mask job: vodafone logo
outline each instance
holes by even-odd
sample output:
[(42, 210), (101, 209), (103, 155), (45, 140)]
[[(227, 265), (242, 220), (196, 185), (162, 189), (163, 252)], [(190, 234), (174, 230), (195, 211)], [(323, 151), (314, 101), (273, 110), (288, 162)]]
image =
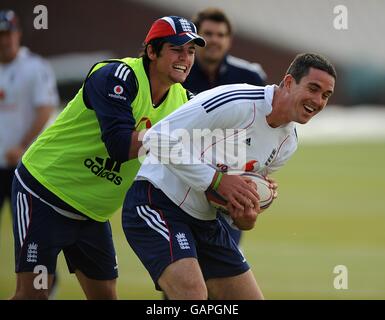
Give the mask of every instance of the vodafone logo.
[(115, 99), (118, 99), (126, 101), (127, 99), (124, 95), (122, 96), (123, 91), (124, 91), (122, 86), (121, 85), (117, 85), (113, 88), (114, 94), (110, 93), (109, 92), (108, 96)]
[(120, 95), (123, 93), (123, 89), (122, 86), (118, 85), (116, 85), (113, 90), (115, 94)]

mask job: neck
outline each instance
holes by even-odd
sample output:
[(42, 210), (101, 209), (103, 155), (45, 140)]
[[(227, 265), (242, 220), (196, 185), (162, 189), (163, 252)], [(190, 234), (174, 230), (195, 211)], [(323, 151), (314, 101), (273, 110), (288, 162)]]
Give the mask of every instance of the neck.
[(209, 79), (211, 81), (215, 80), (216, 77), (218, 72), (219, 66), (220, 68), (221, 61), (211, 61), (202, 59), (197, 56), (197, 61), (198, 59), (199, 64), (204, 72), (205, 72)]
[(7, 56), (1, 56), (0, 54), (0, 63), (5, 64), (11, 63), (12, 61), (16, 59), (17, 55), (17, 51), (15, 54)]
[(151, 91), (152, 104), (156, 105), (160, 102), (163, 97), (167, 92), (173, 83), (170, 80), (163, 77), (155, 70), (155, 66), (151, 63), (149, 65), (149, 79)]
[(287, 111), (288, 110), (287, 101), (285, 98), (285, 93), (282, 88), (279, 87), (275, 89), (272, 104), (272, 111), (266, 118), (267, 122), (271, 128), (276, 128), (285, 124), (289, 123), (290, 121)]

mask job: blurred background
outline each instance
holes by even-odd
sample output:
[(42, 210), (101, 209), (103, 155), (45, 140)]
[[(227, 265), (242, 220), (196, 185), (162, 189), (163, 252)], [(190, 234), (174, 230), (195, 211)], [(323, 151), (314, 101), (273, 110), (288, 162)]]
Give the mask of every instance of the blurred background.
[[(356, 0), (323, 1), (307, 0), (247, 0), (235, 1), (193, 0), (143, 0), (137, 1), (119, 0), (99, 1), (83, 0), (59, 2), (52, 0), (1, 0), (0, 9), (10, 8), (16, 11), (20, 18), (23, 32), (22, 44), (48, 59), (54, 70), (58, 83), (62, 107), (73, 97), (80, 87), (89, 69), (95, 62), (110, 58), (137, 56), (149, 27), (154, 20), (165, 15), (178, 15), (188, 17), (209, 6), (222, 8), (229, 17), (234, 27), (234, 42), (230, 54), (261, 64), (267, 75), (267, 83), (279, 83), (291, 61), (297, 53), (309, 51), (325, 54), (335, 65), (338, 75), (335, 92), (326, 109), (306, 126), (299, 126), (300, 149), (288, 165), (275, 175), (280, 187), (279, 199), (260, 218), (255, 230), (248, 232), (243, 240), (243, 249), (267, 299), (385, 299), (385, 49), (383, 37), (385, 30), (385, 1), (379, 0), (360, 1)], [(154, 289), (149, 277), (129, 247), (121, 230), (119, 212), (112, 220), (120, 267), (119, 294), (122, 299), (157, 299), (161, 296)], [(10, 298), (15, 284), (11, 220), (9, 210), (3, 207), (0, 228), (0, 299)], [(61, 256), (57, 299), (84, 299), (83, 294), (74, 277), (69, 275)], [(35, 30), (34, 25), (34, 7), (43, 4), (48, 8), (48, 29)], [(333, 279), (338, 275), (332, 272), (337, 265), (345, 265), (349, 273), (349, 289), (335, 289)], [(340, 5), (346, 7), (347, 28), (339, 29), (336, 20), (341, 12), (337, 10)]]

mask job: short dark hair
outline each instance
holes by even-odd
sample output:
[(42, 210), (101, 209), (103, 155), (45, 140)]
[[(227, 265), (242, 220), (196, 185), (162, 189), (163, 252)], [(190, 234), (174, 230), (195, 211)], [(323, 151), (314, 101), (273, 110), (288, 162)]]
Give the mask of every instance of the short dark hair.
[(199, 33), (200, 28), (203, 21), (208, 20), (214, 21), (217, 22), (222, 22), (226, 24), (228, 29), (228, 34), (231, 35), (232, 33), (232, 26), (230, 22), (230, 21), (226, 15), (221, 9), (217, 8), (208, 8), (199, 12), (192, 18), (192, 22), (196, 25), (198, 32)]
[(164, 39), (160, 38), (152, 40), (149, 43), (144, 46), (140, 54), (139, 53), (139, 57), (142, 57), (144, 61), (145, 61), (148, 63), (150, 62), (149, 55), (148, 57), (147, 50), (148, 46), (151, 45), (157, 57), (161, 56), (160, 55), (161, 49), (162, 51), (163, 46), (166, 42)]
[(324, 57), (318, 54), (312, 53), (303, 53), (297, 55), (290, 65), (286, 73), (292, 75), (296, 82), (299, 83), (301, 79), (309, 73), (309, 69), (312, 68), (318, 69), (326, 72), (330, 75), (335, 79), (337, 78), (336, 70), (329, 60)]

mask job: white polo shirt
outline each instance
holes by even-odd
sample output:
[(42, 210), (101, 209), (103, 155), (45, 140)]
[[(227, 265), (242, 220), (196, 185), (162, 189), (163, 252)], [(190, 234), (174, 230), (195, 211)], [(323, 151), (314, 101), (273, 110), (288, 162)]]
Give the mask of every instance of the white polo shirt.
[[(266, 118), (272, 111), (272, 103), (275, 86), (260, 87), (244, 84), (221, 86), (201, 93), (152, 127), (144, 136), (144, 148), (149, 151), (137, 175), (137, 180), (148, 180), (161, 190), (177, 205), (183, 210), (197, 219), (206, 220), (215, 219), (216, 213), (208, 203), (205, 192), (212, 180), (215, 171), (219, 168), (246, 170), (266, 174), (276, 170), (286, 163), (297, 148), (297, 138), (293, 121), (279, 128), (273, 128), (268, 125)], [(208, 144), (201, 143), (201, 139), (194, 138), (194, 129), (204, 129), (203, 134), (208, 140)], [(215, 133), (216, 129), (224, 130), (222, 138)], [(188, 133), (182, 139), (180, 133)]]
[(59, 102), (55, 76), (48, 62), (39, 56), (30, 52), (28, 48), (21, 47), (15, 59), (9, 63), (5, 64), (0, 63), (0, 168), (6, 168), (5, 154), (9, 148), (13, 147), (19, 144), (23, 137), (30, 128), (35, 118), (35, 108), (43, 105), (58, 106)]

